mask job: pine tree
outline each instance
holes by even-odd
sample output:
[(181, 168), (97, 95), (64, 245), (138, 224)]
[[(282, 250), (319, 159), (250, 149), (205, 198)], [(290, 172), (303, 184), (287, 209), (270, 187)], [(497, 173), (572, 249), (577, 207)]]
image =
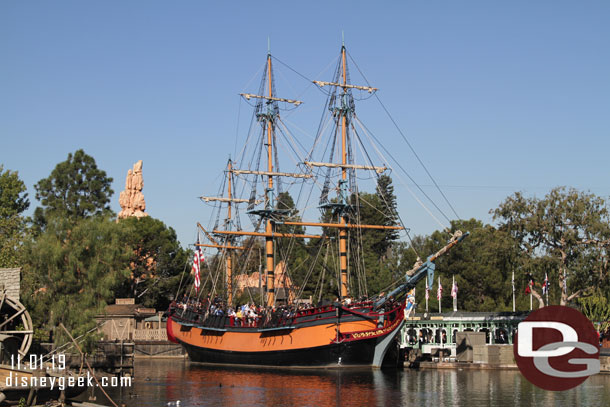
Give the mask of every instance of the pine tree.
[[(79, 220), (75, 223), (63, 217), (50, 215), (45, 229), (37, 238), (26, 245), (26, 262), (23, 269), (22, 298), (31, 314), (39, 339), (49, 339), (41, 337), (41, 333), (53, 331), (56, 343), (62, 343), (68, 340), (58, 328), (60, 322), (75, 336), (83, 335), (95, 326), (94, 316), (103, 312), (105, 306), (113, 300), (115, 290), (130, 276), (129, 261), (131, 252), (125, 244), (119, 225), (107, 217), (97, 217)], [(88, 347), (96, 340), (96, 335), (92, 333), (87, 336)]]
[(42, 227), (46, 222), (46, 218), (50, 215), (61, 215), (73, 221), (97, 215), (112, 213), (109, 204), (113, 192), (111, 188), (112, 178), (108, 177), (105, 171), (98, 169), (94, 158), (88, 155), (81, 149), (69, 154), (67, 160), (56, 165), (50, 176), (39, 181), (35, 186), (37, 199), (41, 202), (42, 206), (36, 209), (35, 216), (35, 222)]
[(30, 203), (27, 196), (25, 183), (19, 178), (17, 171), (4, 170), (4, 166), (0, 165), (0, 267), (15, 267), (20, 265), (21, 261), (20, 257), (22, 245), (26, 232), (26, 221), (22, 215), (23, 212), (28, 209)]
[(117, 297), (137, 298), (137, 302), (145, 306), (161, 310), (165, 309), (169, 306), (170, 298), (176, 294), (181, 274), (189, 257), (187, 252), (181, 247), (174, 229), (165, 225), (162, 221), (149, 217), (138, 218), (130, 217), (120, 221), (121, 232), (124, 239), (123, 243), (131, 252), (129, 264), (131, 275), (116, 292)]
[[(396, 198), (391, 178), (387, 175), (381, 175), (378, 179), (376, 193), (380, 200), (380, 206), (381, 210), (385, 216), (384, 226), (397, 226), (399, 219), (397, 209)], [(386, 230), (384, 239), (388, 247), (399, 238), (399, 234), (397, 230)]]

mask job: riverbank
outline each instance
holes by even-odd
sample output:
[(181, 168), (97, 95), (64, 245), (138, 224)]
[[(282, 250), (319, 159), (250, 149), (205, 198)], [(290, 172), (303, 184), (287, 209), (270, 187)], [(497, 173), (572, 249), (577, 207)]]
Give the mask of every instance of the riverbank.
[[(470, 370), (518, 370), (516, 363), (480, 363), (442, 360), (417, 360), (413, 361), (405, 361), (402, 366), (406, 369), (447, 369)], [(610, 374), (610, 349), (604, 347), (599, 358), (600, 362), (600, 374)]]
[(457, 362), (451, 362), (417, 361), (415, 362), (404, 362), (404, 368), (409, 369), (448, 369), (471, 370), (518, 370), (517, 364), (495, 364), (483, 363)]

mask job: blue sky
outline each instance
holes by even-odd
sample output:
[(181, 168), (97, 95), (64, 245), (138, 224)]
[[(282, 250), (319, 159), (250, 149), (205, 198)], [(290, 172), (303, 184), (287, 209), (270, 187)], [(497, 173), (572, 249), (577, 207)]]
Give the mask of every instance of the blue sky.
[[(339, 53), (342, 30), (348, 50), (373, 86), (380, 88), (379, 96), (462, 218), (474, 217), (490, 223), (489, 211), (515, 191), (541, 196), (557, 185), (571, 186), (609, 197), (608, 165), (610, 110), (610, 2), (600, 1), (423, 2), (315, 1), (289, 5), (285, 2), (131, 1), (127, 2), (77, 1), (0, 1), (0, 161), (6, 169), (17, 170), (28, 187), (33, 208), (36, 204), (33, 185), (76, 149), (83, 148), (114, 179), (112, 209), (119, 212), (118, 193), (123, 189), (126, 171), (138, 160), (144, 160), (144, 192), (148, 213), (176, 229), (183, 245), (195, 239), (197, 221), (208, 222), (209, 210), (196, 196), (217, 192), (222, 168), (246, 133), (250, 112), (237, 93), (256, 90), (270, 37), (272, 55), (311, 79), (331, 80), (328, 67)], [(434, 190), (388, 118), (372, 98), (358, 105), (359, 118), (385, 143), (448, 216), (452, 213)], [(304, 99), (304, 104), (285, 118), (305, 133), (314, 134), (322, 111), (320, 92), (277, 63), (278, 93), (283, 97)], [(440, 226), (417, 204), (395, 178), (402, 217), (415, 234), (429, 234)]]

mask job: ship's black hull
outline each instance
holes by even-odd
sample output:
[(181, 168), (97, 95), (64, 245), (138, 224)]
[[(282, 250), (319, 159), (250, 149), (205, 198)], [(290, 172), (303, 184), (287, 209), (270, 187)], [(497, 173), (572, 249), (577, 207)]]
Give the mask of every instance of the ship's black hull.
[(258, 352), (239, 352), (223, 351), (198, 347), (182, 342), (181, 343), (186, 350), (192, 362), (232, 365), (270, 366), (295, 367), (328, 367), (351, 366), (371, 366), (375, 353), (376, 347), (383, 338), (373, 338), (347, 342), (319, 347), (293, 350)]

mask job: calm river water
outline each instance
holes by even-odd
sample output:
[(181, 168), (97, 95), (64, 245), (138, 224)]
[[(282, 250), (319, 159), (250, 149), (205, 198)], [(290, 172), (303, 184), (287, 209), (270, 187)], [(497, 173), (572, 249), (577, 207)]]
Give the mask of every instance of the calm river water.
[[(217, 368), (191, 364), (181, 360), (150, 360), (136, 362), (136, 375), (131, 388), (110, 389), (110, 394), (119, 405), (123, 402), (127, 407), (174, 406), (179, 399), (181, 407), (200, 406), (272, 406), (277, 407), (288, 406), (457, 406), (610, 406), (610, 375), (598, 375), (591, 377), (577, 388), (564, 392), (549, 392), (534, 387), (516, 371), (432, 370), (328, 370), (320, 371)], [(101, 393), (97, 393), (96, 403), (110, 405)]]

